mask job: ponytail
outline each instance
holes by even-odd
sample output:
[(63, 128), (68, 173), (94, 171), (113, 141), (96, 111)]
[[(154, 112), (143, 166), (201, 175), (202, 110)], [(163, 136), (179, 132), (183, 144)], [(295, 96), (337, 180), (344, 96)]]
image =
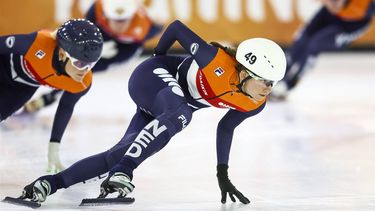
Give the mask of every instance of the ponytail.
[[(236, 48), (232, 48), (224, 46), (217, 42), (210, 42), (211, 45), (219, 48), (223, 50), (225, 50), (223, 51), (229, 55), (234, 58), (236, 57), (236, 53), (237, 49)], [(237, 63), (237, 65), (235, 67), (238, 72), (240, 72), (244, 67), (239, 63)]]
[(235, 58), (236, 53), (236, 49), (234, 48), (232, 48), (224, 46), (217, 42), (210, 42), (210, 44), (223, 50), (229, 55)]

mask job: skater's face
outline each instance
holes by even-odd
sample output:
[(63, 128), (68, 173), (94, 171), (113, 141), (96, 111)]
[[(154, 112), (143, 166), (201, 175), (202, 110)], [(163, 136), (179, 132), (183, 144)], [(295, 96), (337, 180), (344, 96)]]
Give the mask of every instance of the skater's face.
[[(254, 100), (259, 101), (261, 101), (267, 97), (270, 93), (271, 92), (273, 83), (269, 82), (269, 81), (262, 79), (258, 77), (253, 77), (252, 75), (252, 78), (248, 80), (244, 83), (241, 90), (251, 96)], [(242, 70), (240, 73), (240, 81), (244, 80), (245, 78), (249, 76), (249, 72)]]
[(131, 22), (130, 19), (122, 19), (120, 20), (110, 20), (109, 19), (108, 24), (110, 28), (113, 33), (119, 35), (126, 31), (128, 28)]
[(66, 63), (65, 68), (66, 73), (74, 80), (78, 82), (82, 82), (85, 76), (95, 64), (97, 62), (85, 63), (73, 58), (66, 52), (62, 49), (60, 49), (59, 52), (59, 60), (62, 61), (66, 61), (67, 59), (70, 60)]

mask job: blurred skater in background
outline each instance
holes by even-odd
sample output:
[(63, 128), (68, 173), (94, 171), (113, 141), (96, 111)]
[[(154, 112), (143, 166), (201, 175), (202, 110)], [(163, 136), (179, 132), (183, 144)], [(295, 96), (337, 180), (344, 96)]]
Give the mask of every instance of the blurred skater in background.
[[(133, 58), (139, 56), (142, 52), (144, 43), (154, 37), (161, 32), (162, 26), (153, 22), (148, 16), (145, 10), (137, 0), (97, 0), (90, 8), (86, 15), (87, 19), (95, 23), (99, 28), (103, 35), (104, 42), (102, 56), (92, 70), (95, 73), (106, 71), (110, 65), (127, 62)], [(47, 172), (59, 172), (65, 168), (60, 160), (59, 151), (61, 141), (65, 130), (72, 115), (73, 109), (79, 98), (73, 98), (62, 90), (54, 90), (36, 98), (25, 105), (24, 110), (28, 113), (33, 113), (55, 102), (62, 93), (54, 120), (48, 148), (48, 163)]]
[(92, 22), (82, 19), (73, 19), (62, 24), (56, 31), (42, 30), (27, 34), (0, 36), (0, 121), (4, 120), (23, 106), (33, 95), (41, 85), (46, 85), (55, 89), (64, 90), (70, 98), (76, 99), (81, 97), (89, 90), (92, 80), (92, 68), (100, 58), (103, 45), (103, 38), (101, 32)]
[(287, 53), (287, 68), (285, 78), (276, 85), (270, 96), (270, 100), (278, 101), (285, 100), (288, 94), (298, 83), (302, 78), (304, 74), (308, 69), (312, 68), (318, 55), (323, 52), (340, 50), (348, 47), (353, 42), (359, 38), (365, 33), (371, 22), (375, 9), (375, 3), (371, 0), (321, 0), (323, 6), (303, 28), (298, 33), (290, 49)]

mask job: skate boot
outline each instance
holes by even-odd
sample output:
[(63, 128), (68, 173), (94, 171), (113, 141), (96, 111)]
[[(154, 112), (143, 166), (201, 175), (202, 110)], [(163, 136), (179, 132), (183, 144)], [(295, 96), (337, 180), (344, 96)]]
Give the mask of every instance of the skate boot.
[(30, 184), (25, 187), (24, 188), (22, 195), (22, 198), (32, 199), (30, 200), (33, 201), (40, 203), (45, 201), (47, 197), (51, 192), (51, 187), (50, 183), (46, 180), (45, 180), (41, 179), (43, 180), (38, 180), (33, 183)]
[(118, 192), (119, 193), (118, 197), (121, 198), (125, 197), (128, 194), (134, 190), (135, 186), (131, 183), (131, 179), (125, 174), (121, 172), (116, 172), (108, 179), (107, 184), (108, 186), (104, 189), (110, 190), (114, 190)]
[[(121, 172), (115, 172), (112, 176), (108, 176), (102, 183), (100, 187), (100, 195), (96, 198), (91, 198), (83, 199), (80, 206), (107, 205), (119, 204), (129, 204), (134, 203), (135, 199), (132, 197), (125, 197), (128, 193), (132, 192), (135, 186), (131, 182), (131, 180), (129, 176)], [(107, 195), (114, 192), (118, 192), (118, 196), (114, 198), (110, 197), (107, 197)]]

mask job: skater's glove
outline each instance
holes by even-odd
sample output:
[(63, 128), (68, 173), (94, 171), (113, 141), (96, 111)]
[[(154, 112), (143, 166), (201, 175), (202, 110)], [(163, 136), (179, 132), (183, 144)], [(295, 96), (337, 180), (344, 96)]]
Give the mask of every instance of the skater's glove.
[(57, 173), (64, 170), (65, 168), (60, 159), (59, 151), (60, 145), (60, 140), (52, 139), (51, 138), (48, 148), (48, 163), (47, 172), (53, 174)]
[(100, 189), (100, 193), (99, 198), (104, 198), (110, 193), (112, 193), (116, 191), (112, 185), (111, 187), (108, 183), (110, 178), (110, 176), (106, 176), (108, 177), (101, 183)]
[(40, 98), (37, 98), (28, 102), (24, 105), (24, 108), (25, 112), (29, 113), (33, 113), (38, 111), (45, 106), (44, 99), (42, 97), (38, 97)]
[(223, 164), (219, 164), (217, 167), (217, 176), (219, 185), (221, 192), (221, 201), (224, 205), (226, 203), (227, 193), (228, 193), (232, 201), (235, 202), (236, 200), (234, 196), (236, 196), (239, 200), (241, 202), (244, 204), (246, 204), (250, 203), (250, 200), (244, 196), (241, 192), (237, 190), (233, 184), (231, 182), (228, 177), (227, 168), (228, 170), (228, 165)]

